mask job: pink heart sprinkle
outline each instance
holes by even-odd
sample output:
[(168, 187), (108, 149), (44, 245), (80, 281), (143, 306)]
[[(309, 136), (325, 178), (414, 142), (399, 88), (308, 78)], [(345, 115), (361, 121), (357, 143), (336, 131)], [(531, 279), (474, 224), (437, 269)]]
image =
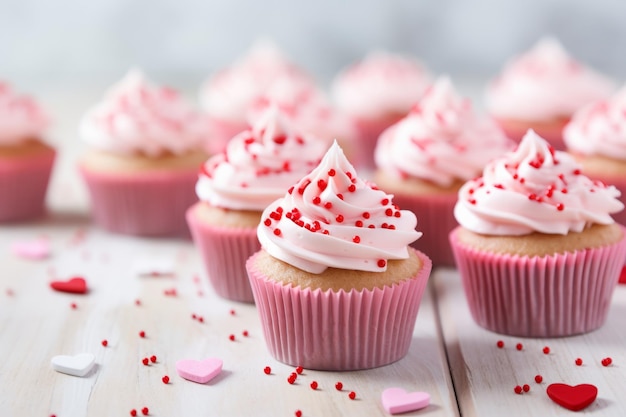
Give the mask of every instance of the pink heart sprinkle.
[(36, 260), (43, 259), (47, 258), (50, 254), (50, 246), (48, 240), (44, 239), (38, 239), (30, 241), (25, 241), (17, 242), (12, 245), (12, 252), (16, 255), (23, 258)]
[(200, 361), (189, 359), (183, 359), (176, 362), (176, 369), (179, 376), (185, 379), (202, 384), (206, 383), (218, 375), (222, 371), (223, 360), (216, 358), (208, 358)]
[(389, 388), (384, 390), (381, 397), (382, 404), (384, 409), (391, 414), (397, 414), (421, 409), (427, 407), (430, 402), (430, 395), (425, 392), (407, 392), (403, 389), (394, 387), (395, 388)]

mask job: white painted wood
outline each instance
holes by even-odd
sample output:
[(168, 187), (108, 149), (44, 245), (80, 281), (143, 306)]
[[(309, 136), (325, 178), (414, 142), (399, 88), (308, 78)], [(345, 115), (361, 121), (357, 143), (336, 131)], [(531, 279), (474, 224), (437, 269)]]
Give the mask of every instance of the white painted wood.
[[(445, 343), (461, 412), (464, 417), (503, 416), (571, 416), (572, 412), (553, 403), (545, 393), (548, 384), (559, 382), (574, 385), (588, 383), (596, 385), (599, 392), (597, 400), (586, 409), (577, 413), (597, 416), (615, 417), (626, 415), (626, 403), (624, 399), (626, 388), (626, 338), (625, 324), (626, 310), (626, 285), (619, 285), (614, 297), (607, 323), (599, 330), (580, 336), (550, 339), (533, 339), (503, 336), (480, 328), (471, 318), (458, 274), (454, 269), (440, 269), (433, 276)], [(514, 386), (530, 384), (531, 392), (520, 395), (514, 394)], [(613, 358), (613, 365), (608, 367), (601, 366), (601, 360), (606, 357)], [(505, 341), (505, 349), (498, 349), (495, 344), (499, 340)], [(538, 374), (543, 376), (543, 384), (535, 383), (534, 378)], [(575, 366), (576, 357), (583, 359), (583, 366)], [(546, 345), (550, 348), (550, 355), (545, 355), (542, 351)], [(516, 350), (516, 343), (523, 343), (523, 351)]]

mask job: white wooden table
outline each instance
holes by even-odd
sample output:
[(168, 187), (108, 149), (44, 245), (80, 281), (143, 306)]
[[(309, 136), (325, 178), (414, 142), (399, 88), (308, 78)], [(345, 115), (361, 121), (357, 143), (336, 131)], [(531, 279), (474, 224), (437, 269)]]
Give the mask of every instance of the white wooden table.
[[(91, 226), (85, 189), (75, 172), (74, 160), (84, 149), (75, 137), (75, 125), (83, 109), (98, 98), (100, 90), (94, 89), (68, 95), (63, 90), (51, 91), (43, 98), (59, 120), (54, 133), (61, 151), (49, 194), (50, 216), (32, 224), (0, 226), (0, 416), (127, 416), (148, 406), (150, 416), (292, 416), (300, 409), (303, 416), (385, 416), (380, 397), (384, 388), (401, 387), (409, 391), (425, 391), (431, 394), (431, 406), (405, 415), (423, 416), (568, 416), (573, 413), (551, 402), (545, 392), (548, 383), (559, 382), (570, 384), (590, 383), (599, 387), (598, 399), (580, 414), (599, 416), (626, 416), (626, 286), (618, 287), (607, 324), (601, 330), (578, 337), (545, 340), (505, 337), (480, 329), (471, 319), (455, 269), (436, 269), (421, 306), (408, 356), (396, 363), (378, 369), (342, 373), (305, 370), (293, 386), (286, 381), (293, 368), (273, 360), (267, 352), (254, 306), (224, 301), (216, 296), (208, 284), (199, 256), (190, 241), (167, 239), (144, 239), (109, 234)], [(200, 359), (217, 357), (224, 361), (223, 373), (205, 385), (178, 378), (174, 363), (181, 359)], [(83, 378), (58, 373), (51, 368), (50, 359), (59, 354), (71, 355), (87, 351), (96, 355), (96, 368)], [(13, 243), (47, 237), (52, 255), (45, 260), (26, 260), (11, 253)], [(139, 276), (132, 268), (141, 259), (172, 261), (176, 273), (169, 276)], [(54, 292), (48, 285), (53, 280), (66, 280), (76, 275), (86, 278), (90, 291), (83, 296)], [(531, 391), (518, 396), (513, 388), (528, 383)], [(141, 359), (155, 355), (158, 362), (145, 366)], [(608, 368), (599, 363), (605, 356), (614, 360)], [(543, 384), (534, 383), (536, 374), (543, 375)], [(583, 367), (573, 364), (578, 356), (584, 360)], [(337, 381), (343, 382), (343, 391), (334, 389)], [(310, 382), (318, 381), (318, 390), (310, 389)], [(349, 391), (357, 392), (356, 400), (348, 398)], [(543, 346), (550, 346), (551, 354), (542, 353)], [(498, 339), (505, 343), (503, 350), (496, 347)], [(270, 376), (263, 373), (266, 365), (272, 368)], [(171, 379), (167, 385), (161, 381), (165, 374)], [(517, 343), (524, 344), (521, 352), (514, 348)], [(192, 314), (203, 317), (202, 324)], [(56, 99), (64, 105), (54, 107)]]

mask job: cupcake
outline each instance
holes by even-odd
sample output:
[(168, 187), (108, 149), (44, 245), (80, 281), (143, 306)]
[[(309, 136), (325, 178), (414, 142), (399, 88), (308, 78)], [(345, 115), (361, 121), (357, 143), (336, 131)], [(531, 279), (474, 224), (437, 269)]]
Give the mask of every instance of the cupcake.
[(211, 131), (211, 139), (207, 144), (207, 150), (213, 155), (224, 151), (229, 140), (250, 126), (248, 119), (250, 108), (266, 91), (273, 82), (284, 77), (290, 77), (306, 84), (313, 86), (314, 82), (303, 70), (287, 60), (274, 44), (266, 40), (261, 40), (254, 44), (250, 51), (244, 56), (227, 68), (223, 69), (207, 80), (201, 88), (200, 95), (200, 101), (202, 108), (206, 111), (210, 121)]
[(231, 139), (224, 153), (213, 156), (203, 165), (196, 184), (196, 191), (200, 201), (188, 210), (187, 219), (194, 242), (201, 254), (210, 281), (216, 293), (226, 299), (250, 303), (254, 301), (244, 264), (248, 257), (261, 248), (255, 232), (263, 210), (298, 180), (316, 167), (328, 145), (313, 136), (299, 134), (290, 123), (288, 118), (275, 107), (271, 107), (259, 118), (254, 126)]
[(45, 208), (45, 198), (48, 184), (56, 153), (54, 149), (46, 143), (46, 132), (49, 122), (48, 117), (35, 101), (29, 97), (17, 94), (8, 84), (0, 83), (0, 222), (7, 222), (31, 220), (44, 214)]
[[(591, 178), (609, 184), (613, 184), (621, 193), (621, 201), (626, 204), (626, 87), (623, 88), (608, 100), (601, 100), (591, 104), (578, 111), (563, 131), (564, 139), (568, 152), (572, 154), (582, 166), (583, 172)], [(626, 225), (626, 210), (613, 214), (614, 219), (622, 225)]]
[(375, 182), (381, 188), (394, 195), (394, 200), (399, 206), (412, 211), (419, 216), (423, 237), (413, 243), (413, 247), (428, 254), (435, 266), (454, 266), (454, 259), (447, 236), (457, 225), (453, 212), (459, 189), (464, 182), (476, 177), (490, 160), (500, 156), (514, 147), (514, 143), (506, 137), (499, 127), (488, 118), (477, 114), (468, 98), (459, 97), (448, 77), (441, 77), (424, 96), (402, 120), (386, 130), (379, 138), (374, 155), (377, 168), (374, 175)]
[(265, 339), (270, 352), (278, 361), (311, 369), (344, 371), (378, 367), (401, 359), (408, 351), (419, 306), (431, 269), (429, 257), (407, 246), (422, 234), (415, 230), (417, 220), (412, 212), (399, 209), (388, 194), (359, 179), (355, 171), (335, 141), (318, 166), (264, 210), (257, 232), (262, 249), (249, 258), (246, 265)]
[(608, 97), (614, 89), (613, 82), (570, 57), (557, 40), (552, 38), (544, 38), (526, 53), (515, 58), (506, 65), (501, 75), (489, 84), (486, 93), (486, 106), (488, 111), (512, 139), (519, 141), (529, 128), (533, 129), (556, 149), (563, 150), (562, 130), (575, 112), (588, 103)]
[(185, 219), (185, 211), (198, 200), (194, 191), (198, 168), (207, 157), (202, 148), (206, 128), (206, 124), (201, 115), (186, 104), (172, 88), (154, 86), (139, 71), (133, 70), (108, 92), (103, 101), (87, 112), (80, 125), (80, 136), (92, 149), (79, 160), (79, 168), (88, 186), (94, 219), (97, 225), (111, 232), (133, 235), (150, 236), (188, 235)]
[(626, 237), (623, 227), (613, 221), (611, 214), (623, 209), (618, 190), (584, 176), (575, 160), (567, 153), (553, 150), (549, 144), (530, 130), (524, 137), (516, 150), (488, 164), (481, 177), (468, 182), (461, 188), (455, 214), (460, 226), (449, 235), (472, 317), (479, 325), (494, 332), (521, 337), (550, 337), (567, 336), (589, 332), (600, 327), (605, 322), (613, 293), (626, 255)]
[(358, 132), (355, 145), (361, 154), (357, 156), (356, 164), (368, 168), (374, 168), (373, 153), (377, 138), (385, 129), (398, 121), (408, 113), (414, 103), (418, 101), (432, 81), (428, 72), (420, 62), (408, 56), (377, 51), (369, 54), (361, 61), (350, 66), (336, 76), (331, 87), (331, 92), (338, 109), (346, 114), (355, 125)]

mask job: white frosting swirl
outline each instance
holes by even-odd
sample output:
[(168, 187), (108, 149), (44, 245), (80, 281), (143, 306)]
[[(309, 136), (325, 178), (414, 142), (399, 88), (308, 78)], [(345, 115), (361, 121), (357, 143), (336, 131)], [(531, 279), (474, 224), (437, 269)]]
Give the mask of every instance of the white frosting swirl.
[(608, 100), (602, 100), (586, 106), (577, 112), (563, 131), (563, 137), (568, 149), (576, 153), (587, 155), (600, 155), (615, 159), (626, 160), (626, 86)]
[(404, 114), (409, 111), (412, 105), (418, 101), (431, 82), (431, 78), (428, 72), (420, 62), (410, 57), (378, 51), (369, 54), (361, 61), (349, 67), (337, 75), (332, 85), (332, 96), (340, 110), (357, 117), (382, 117), (390, 114)]
[(182, 100), (177, 92), (167, 87), (158, 87), (150, 83), (139, 70), (131, 70), (122, 81), (108, 91), (103, 101), (87, 112), (83, 118), (79, 129), (81, 138), (97, 149), (118, 154), (132, 154), (139, 153), (151, 156), (157, 156), (168, 153), (179, 155), (195, 150), (201, 149), (203, 142), (207, 136), (206, 121), (203, 116)]
[(524, 120), (547, 120), (564, 117), (569, 117), (577, 110), (589, 103), (609, 96), (615, 88), (613, 82), (571, 58), (556, 39), (544, 38), (527, 53), (515, 58), (506, 65), (501, 75), (490, 84), (486, 92), (486, 106), (490, 114), (498, 118)]
[(613, 186), (606, 186), (598, 181), (593, 181), (580, 173), (580, 168), (571, 155), (564, 152), (554, 151), (550, 145), (530, 129), (515, 151), (489, 163), (484, 170), (482, 177), (468, 182), (461, 188), (454, 213), (459, 224), (473, 232), (490, 235), (523, 235), (535, 232), (564, 235), (571, 231), (579, 232), (592, 224), (610, 224), (614, 222), (610, 214), (621, 211), (624, 207), (618, 199), (620, 192)]
[(247, 123), (248, 111), (258, 98), (262, 96), (273, 82), (283, 77), (292, 77), (305, 84), (314, 85), (313, 80), (299, 68), (287, 60), (276, 46), (265, 39), (254, 44), (251, 50), (243, 57), (228, 68), (221, 70), (208, 80), (201, 89), (200, 96), (200, 101), (203, 108), (212, 117), (238, 123)]
[(257, 234), (262, 247), (271, 255), (300, 269), (313, 273), (320, 273), (329, 267), (368, 271), (385, 271), (389, 259), (408, 259), (407, 246), (422, 235), (415, 230), (417, 219), (412, 212), (400, 209), (392, 203), (393, 196), (375, 188), (360, 179), (335, 141), (315, 170), (303, 178), (281, 198), (272, 203), (264, 210)]
[(226, 152), (213, 156), (203, 165), (196, 187), (197, 194), (200, 199), (218, 207), (240, 210), (253, 210), (260, 211), (264, 209), (304, 175), (308, 173), (317, 165), (327, 148), (327, 143), (314, 137), (299, 134), (285, 116), (275, 107), (271, 107), (259, 118), (251, 130), (244, 131), (228, 142)]
[(42, 139), (43, 134), (49, 125), (49, 121), (48, 117), (40, 106), (30, 97), (17, 94), (8, 84), (0, 82), (0, 145), (15, 145), (31, 139)]
[(458, 97), (448, 77), (441, 77), (427, 92), (420, 101), (405, 118), (385, 131), (379, 139), (375, 151), (375, 160), (378, 168), (386, 172), (394, 173), (399, 177), (413, 177), (429, 181), (446, 188), (458, 180), (466, 181), (475, 177), (490, 160), (503, 154), (514, 147), (514, 143), (489, 118), (476, 116), (469, 99)]

